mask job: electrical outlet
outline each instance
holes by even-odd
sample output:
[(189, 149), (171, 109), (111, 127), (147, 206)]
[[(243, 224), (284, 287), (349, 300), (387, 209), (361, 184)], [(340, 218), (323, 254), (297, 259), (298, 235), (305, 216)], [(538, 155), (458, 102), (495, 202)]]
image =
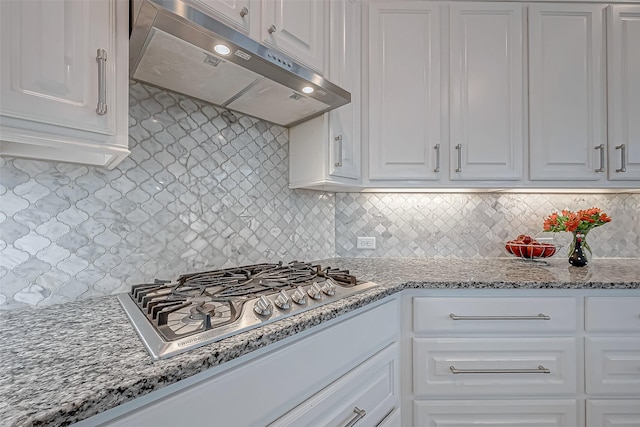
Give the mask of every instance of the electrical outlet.
[(376, 244), (375, 237), (357, 237), (357, 249), (374, 249), (376, 248)]

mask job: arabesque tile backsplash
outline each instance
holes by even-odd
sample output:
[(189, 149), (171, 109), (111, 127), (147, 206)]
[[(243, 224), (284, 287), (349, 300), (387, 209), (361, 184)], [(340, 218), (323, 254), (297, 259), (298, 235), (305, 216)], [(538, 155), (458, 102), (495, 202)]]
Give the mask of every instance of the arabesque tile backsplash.
[[(554, 209), (600, 207), (612, 216), (613, 222), (590, 232), (590, 242), (596, 257), (637, 257), (640, 246), (640, 194), (388, 194), (326, 193), (288, 189), (288, 134), (285, 128), (236, 113), (237, 122), (222, 115), (223, 110), (193, 99), (138, 83), (130, 84), (130, 156), (112, 171), (80, 165), (0, 157), (0, 309), (40, 306), (126, 291), (130, 285), (159, 278), (172, 279), (183, 272), (276, 260), (309, 260), (336, 257), (504, 257), (503, 242), (521, 233), (534, 234), (542, 228), (542, 219)], [(355, 250), (356, 236), (376, 236), (376, 250)]]
[(18, 159), (0, 159), (0, 310), (51, 304), (126, 291), (131, 284), (146, 282), (156, 278), (175, 279), (178, 274), (201, 269), (226, 267), (267, 261), (324, 258), (334, 256), (334, 194), (309, 191), (288, 190), (288, 131), (283, 127), (238, 114), (236, 123), (222, 117), (223, 110), (193, 99), (138, 83), (132, 83), (130, 89), (130, 120), (129, 139), (131, 155), (113, 170), (71, 164)]

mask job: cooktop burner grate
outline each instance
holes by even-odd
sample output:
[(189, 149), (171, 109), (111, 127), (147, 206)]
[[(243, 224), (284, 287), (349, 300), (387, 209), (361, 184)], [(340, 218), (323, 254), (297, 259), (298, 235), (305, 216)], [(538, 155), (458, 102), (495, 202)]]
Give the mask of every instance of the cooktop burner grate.
[(346, 270), (323, 268), (319, 265), (295, 261), (285, 265), (267, 263), (181, 275), (175, 282), (157, 280), (152, 283), (132, 286), (130, 293), (118, 295), (119, 299), (150, 353), (155, 358), (162, 358), (227, 337), (236, 333), (302, 312), (370, 288), (376, 284), (359, 281)]

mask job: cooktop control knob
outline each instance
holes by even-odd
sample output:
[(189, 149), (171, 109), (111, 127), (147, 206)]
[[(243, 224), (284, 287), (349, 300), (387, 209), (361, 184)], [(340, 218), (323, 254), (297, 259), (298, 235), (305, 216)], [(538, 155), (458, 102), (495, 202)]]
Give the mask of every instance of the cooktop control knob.
[(297, 304), (301, 305), (306, 304), (307, 300), (306, 294), (304, 290), (301, 286), (298, 286), (296, 290), (292, 293), (291, 297), (293, 301)]
[(281, 290), (280, 292), (275, 299), (274, 302), (277, 307), (282, 310), (286, 310), (290, 308), (291, 306), (291, 299), (284, 290)]
[(273, 306), (272, 305), (267, 298), (263, 295), (259, 297), (254, 306), (254, 312), (259, 315), (266, 316), (270, 315), (272, 311)]
[(313, 285), (308, 288), (307, 293), (312, 299), (320, 299), (322, 295), (321, 287), (318, 283), (314, 283)]
[(336, 286), (332, 283), (328, 281), (326, 281), (322, 287), (322, 292), (329, 296), (331, 296), (335, 295), (336, 291)]

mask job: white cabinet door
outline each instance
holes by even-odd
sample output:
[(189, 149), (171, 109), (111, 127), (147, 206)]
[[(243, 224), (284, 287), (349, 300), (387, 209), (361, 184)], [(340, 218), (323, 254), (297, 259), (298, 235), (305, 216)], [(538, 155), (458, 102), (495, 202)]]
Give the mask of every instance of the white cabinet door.
[(640, 426), (640, 400), (587, 400), (586, 410), (587, 418), (587, 427), (635, 427)]
[(330, 40), (329, 65), (329, 77), (331, 81), (351, 93), (351, 103), (329, 112), (329, 135), (331, 147), (329, 154), (329, 173), (333, 176), (355, 179), (360, 178), (360, 149), (361, 97), (360, 93), (361, 49), (361, 14), (360, 3), (350, 0), (330, 1), (330, 17), (329, 36)]
[(500, 401), (482, 400), (448, 401), (418, 401), (414, 403), (414, 426), (419, 427), (449, 426), (462, 427), (492, 426), (527, 427), (578, 427), (577, 414), (577, 405), (575, 400), (528, 400), (504, 400)]
[(264, 43), (292, 56), (313, 69), (323, 74), (325, 66), (325, 22), (326, 2), (322, 0), (264, 0), (262, 4), (261, 39)]
[(260, 0), (187, 0), (207, 13), (211, 13), (225, 23), (246, 34), (253, 37), (258, 37), (260, 30)]
[(635, 180), (640, 179), (640, 24), (640, 5), (614, 5), (609, 7), (608, 20), (608, 62), (609, 144), (609, 180)]
[(603, 39), (603, 4), (531, 4), (529, 8), (529, 87), (530, 109), (530, 180), (583, 180), (598, 181), (606, 178), (603, 152), (606, 148), (605, 123), (605, 93)]
[(438, 150), (441, 144), (440, 123), (440, 16), (438, 3), (399, 1), (395, 2), (370, 2), (369, 7), (369, 53), (370, 57), (369, 74), (369, 180), (438, 180)]
[(1, 1), (1, 68), (2, 76), (0, 90), (0, 154), (102, 165), (112, 167), (127, 155), (128, 104), (127, 49), (128, 45), (127, 26), (128, 19), (127, 2), (106, 0), (86, 1), (57, 0), (52, 1)]
[(523, 149), (524, 145), (523, 122), (523, 30), (522, 5), (515, 3), (451, 3), (450, 11), (450, 180), (518, 180), (523, 178)]
[(640, 337), (587, 337), (585, 341), (585, 352), (586, 390), (589, 395), (616, 395), (621, 397), (640, 396)]
[(330, 20), (329, 33), (329, 80), (351, 93), (351, 102), (322, 116), (305, 122), (289, 129), (289, 152), (290, 156), (289, 177), (290, 188), (307, 188), (333, 191), (359, 185), (361, 177), (361, 41), (361, 3), (351, 0), (337, 0), (329, 3)]

